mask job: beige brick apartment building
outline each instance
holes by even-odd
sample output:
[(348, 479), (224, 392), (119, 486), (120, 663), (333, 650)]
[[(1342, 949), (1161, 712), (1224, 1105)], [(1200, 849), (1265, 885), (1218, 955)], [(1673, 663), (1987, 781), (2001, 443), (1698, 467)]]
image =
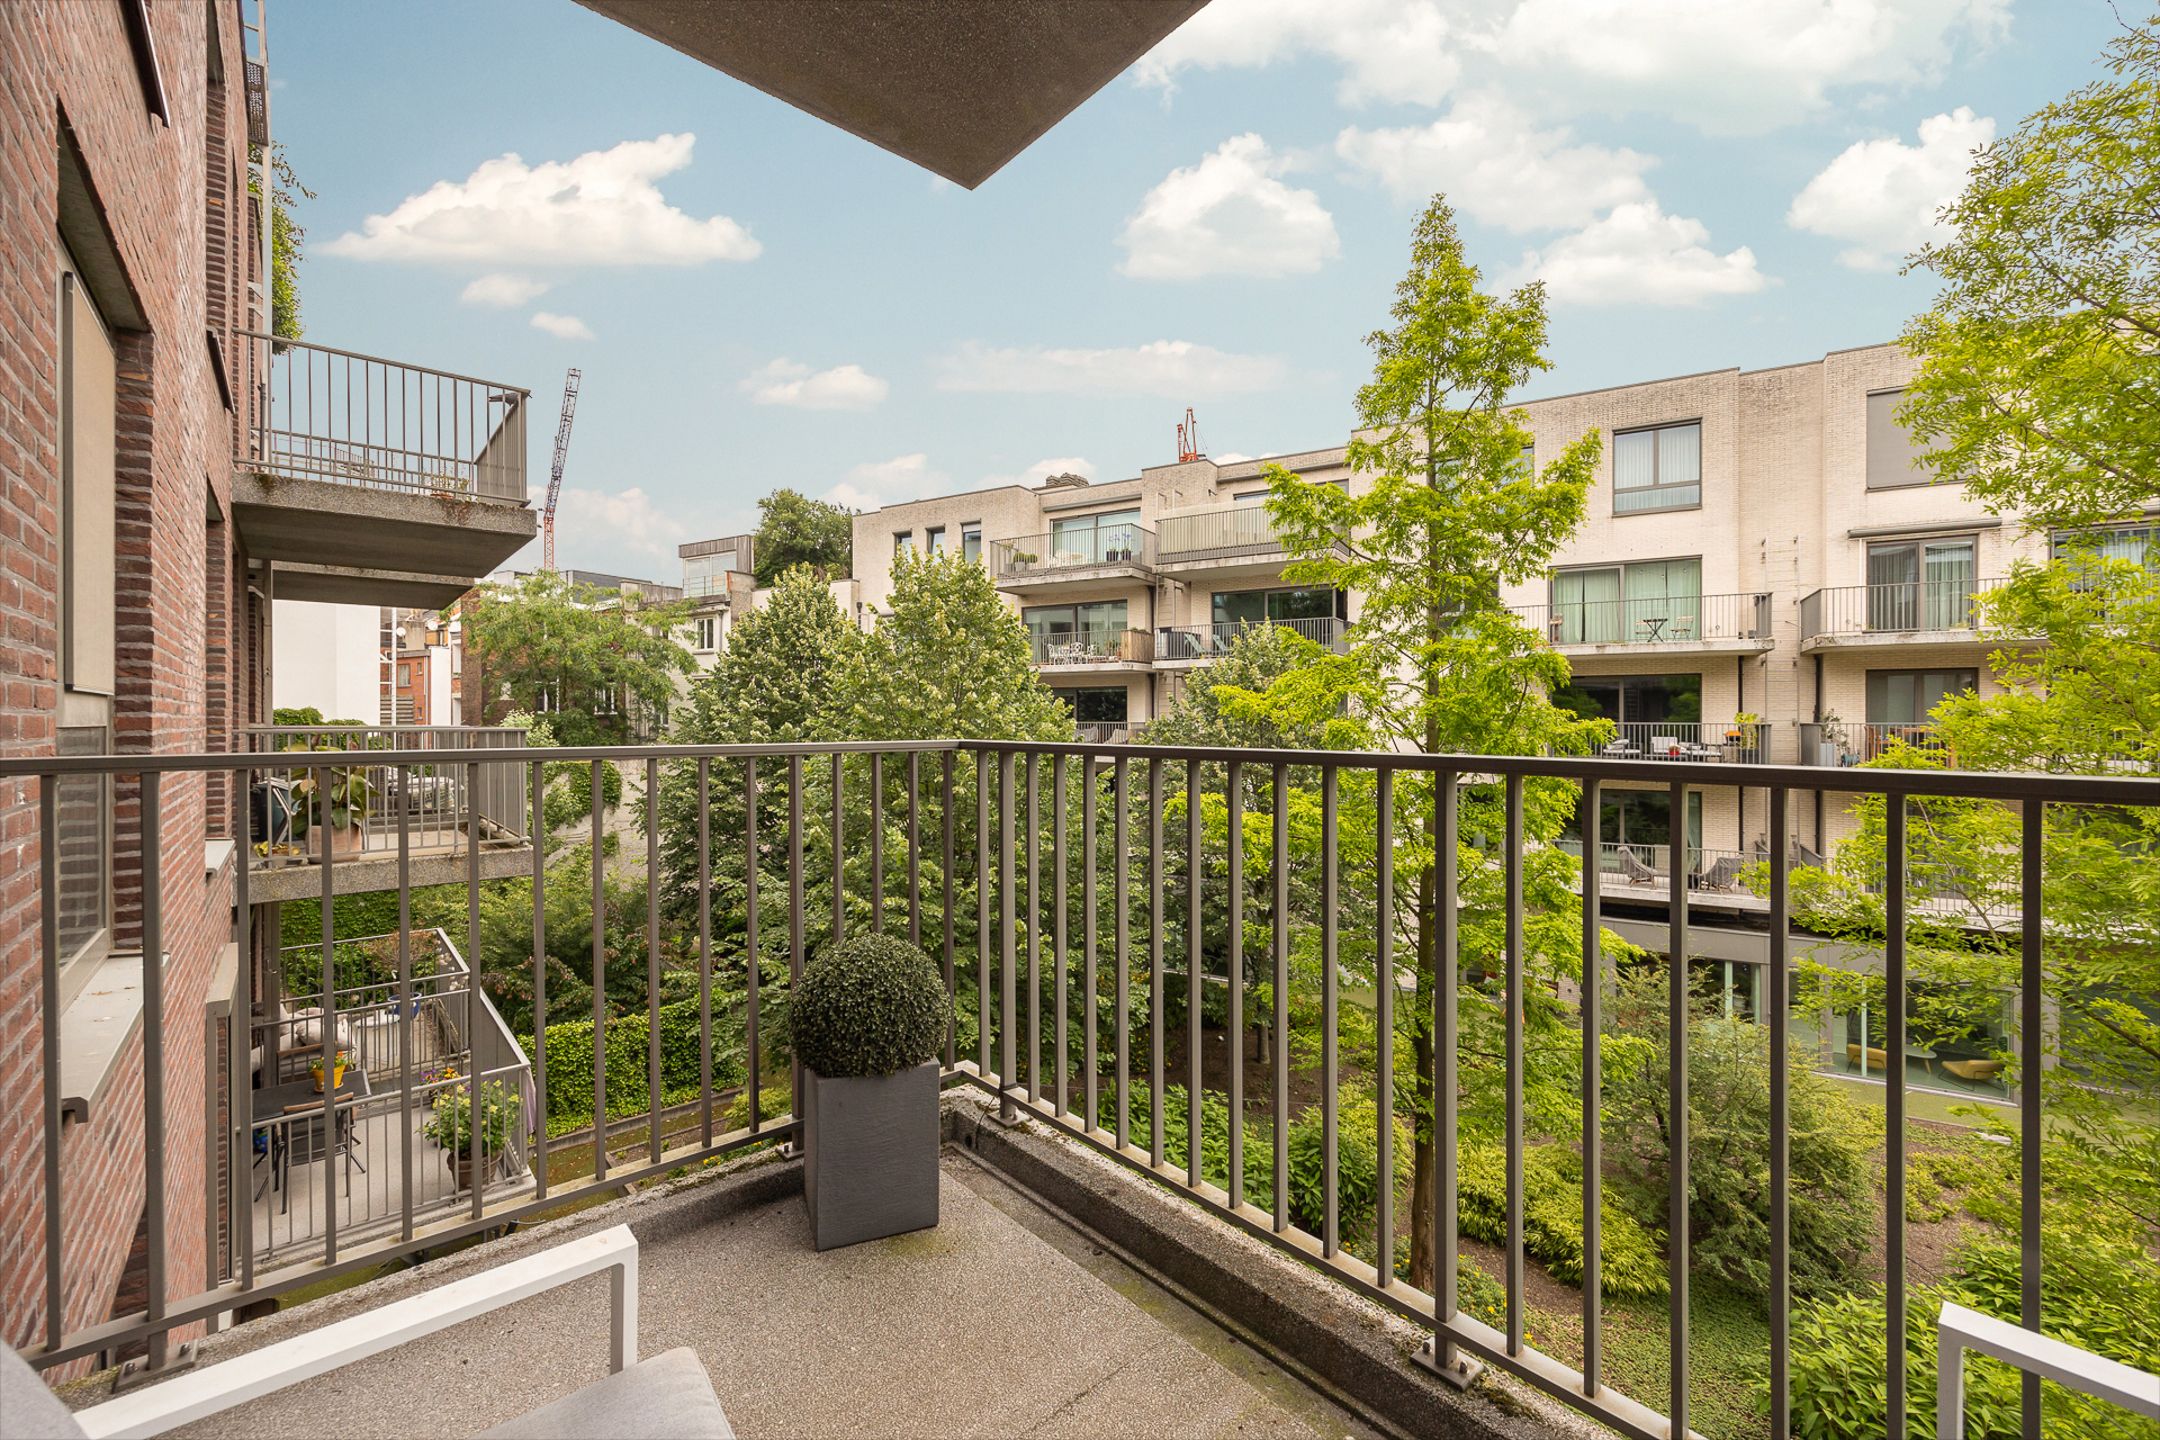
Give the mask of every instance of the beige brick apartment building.
[[(1912, 367), (1896, 346), (1874, 345), (1758, 372), (1729, 369), (1530, 401), (1522, 406), (1543, 455), (1595, 428), (1605, 445), (1582, 528), (1562, 550), (1551, 576), (1505, 596), (1569, 659), (1577, 679), (1570, 701), (1619, 722), (1615, 754), (1816, 764), (1832, 771), (1877, 753), (1891, 736), (1924, 742), (1926, 712), (1942, 694), (1989, 684), (1971, 596), (2046, 546), (1920, 470), (1892, 413)], [(1202, 458), (1098, 485), (1068, 477), (887, 506), (855, 520), (855, 579), (868, 612), (885, 604), (896, 550), (953, 548), (982, 557), (1034, 633), (1037, 665), (1094, 738), (1122, 738), (1154, 716), (1248, 623), (1291, 624), (1323, 644), (1339, 640), (1360, 599), (1291, 588), (1260, 501), (1263, 461), (1218, 464)], [(1730, 870), (1768, 844), (1762, 813), (1695, 799), (1676, 825), (1663, 793), (1649, 787), (1609, 802), (1601, 833), (1615, 871), (1663, 866), (1681, 835), (1691, 867)], [(1793, 840), (1823, 851), (1850, 824), (1831, 773), (1819, 805), (1801, 799)], [(1356, 483), (1337, 447), (1273, 458), (1314, 483)]]

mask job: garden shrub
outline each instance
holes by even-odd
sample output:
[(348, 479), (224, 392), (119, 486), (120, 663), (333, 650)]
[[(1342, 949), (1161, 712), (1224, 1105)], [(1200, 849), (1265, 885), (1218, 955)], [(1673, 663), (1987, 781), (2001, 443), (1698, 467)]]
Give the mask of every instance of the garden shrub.
[(920, 949), (895, 936), (863, 932), (826, 947), (804, 969), (796, 991), (793, 1020), (797, 1059), (823, 1078), (888, 1076), (928, 1061), (940, 1051), (945, 1037), (947, 1002), (940, 975), (932, 961)]
[[(1370, 1094), (1346, 1088), (1339, 1093), (1337, 1111), (1337, 1190), (1339, 1223), (1347, 1228), (1373, 1214), (1378, 1194), (1377, 1104)], [(1307, 1230), (1318, 1233), (1325, 1223), (1325, 1134), (1323, 1113), (1318, 1106), (1307, 1107), (1291, 1124), (1287, 1145), (1291, 1218)], [(1409, 1180), (1414, 1162), (1409, 1127), (1397, 1118), (1392, 1153), (1396, 1186)]]
[[(787, 1077), (783, 1075), (762, 1078), (758, 1095), (758, 1107), (761, 1123), (773, 1121), (788, 1115), (792, 1107), (792, 1096)], [(750, 1121), (750, 1093), (745, 1087), (726, 1106), (718, 1123), (722, 1131), (731, 1132), (748, 1128)]]
[[(546, 1122), (551, 1134), (580, 1129), (593, 1123), (593, 1023), (587, 1018), (547, 1026), (546, 1056), (548, 1080)], [(606, 1100), (611, 1118), (642, 1113), (648, 1108), (648, 1015), (635, 1013), (611, 1018), (606, 1025)], [(694, 1000), (661, 1006), (661, 1105), (687, 1103), (700, 1095), (701, 1053), (701, 1007)], [(714, 1019), (713, 1071), (715, 1087), (740, 1084), (744, 1075), (742, 1051), (723, 1037), (730, 1033), (717, 1010)], [(532, 1041), (521, 1041), (532, 1054)]]
[[(1562, 1281), (1579, 1285), (1585, 1274), (1581, 1158), (1566, 1146), (1547, 1144), (1529, 1148), (1524, 1155), (1524, 1250)], [(1659, 1238), (1607, 1194), (1601, 1202), (1600, 1289), (1608, 1297), (1661, 1297), (1668, 1293), (1668, 1279)], [(1458, 1225), (1464, 1235), (1499, 1246), (1508, 1243), (1505, 1147), (1488, 1142), (1465, 1140), (1460, 1147), (1458, 1167)]]

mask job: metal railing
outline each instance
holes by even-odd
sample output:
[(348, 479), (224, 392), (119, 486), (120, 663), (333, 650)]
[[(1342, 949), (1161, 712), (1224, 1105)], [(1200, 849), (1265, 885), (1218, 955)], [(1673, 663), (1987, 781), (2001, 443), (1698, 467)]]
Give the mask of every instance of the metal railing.
[(1278, 553), (1283, 548), (1264, 504), (1238, 504), (1162, 517), (1158, 522), (1158, 555), (1164, 563), (1221, 557)]
[(1154, 531), (1135, 523), (1120, 523), (1080, 533), (1052, 533), (991, 542), (992, 573), (1000, 578), (1053, 576), (1061, 572), (1112, 566), (1154, 567), (1157, 557), (1157, 537)]
[(1633, 643), (1680, 645), (1723, 641), (1772, 642), (1771, 597), (1768, 591), (1645, 599), (1585, 600), (1509, 607), (1555, 646)]
[[(798, 1120), (760, 1093), (794, 1085), (766, 1020), (817, 946), (856, 930), (899, 932), (934, 955), (950, 1007), (942, 1058), (946, 1076), (1143, 1174), (1431, 1330), (1430, 1365), (1457, 1378), (1475, 1356), (1640, 1440), (1687, 1433), (1691, 1388), (1690, 1083), (1685, 1044), (1665, 1064), (1666, 1248), (1668, 1390), (1624, 1395), (1603, 1360), (1602, 1242), (1595, 1222), (1583, 1231), (1580, 1351), (1540, 1350), (1527, 1332), (1524, 1154), (1540, 1142), (1581, 1147), (1583, 1215), (1603, 1213), (1602, 1059), (1612, 958), (1600, 953), (1604, 850), (1578, 862), (1586, 975), (1561, 1055), (1580, 1051), (1581, 1132), (1532, 1137), (1525, 1114), (1525, 1006), (1532, 1002), (1525, 874), (1538, 843), (1524, 825), (1530, 785), (1571, 782), (1583, 827), (1594, 834), (1606, 784), (1664, 785), (1675, 814), (1691, 789), (1766, 792), (1768, 835), (1791, 835), (1791, 795), (1820, 787), (1815, 768), (1705, 762), (926, 740), (918, 743), (443, 750), (432, 764), (529, 766), (586, 763), (640, 766), (645, 794), (672, 787), (695, 819), (695, 842), (661, 865), (660, 804), (644, 814), (643, 985), (647, 1066), (645, 1112), (610, 1109), (607, 1066), (576, 1074), (603, 1132), (555, 1136), (530, 1119), (530, 1192), (474, 1187), (423, 1231), (402, 1196), (397, 1226), (356, 1237), (330, 1206), (306, 1266), (261, 1271), (244, 1202), (234, 1270), (202, 1279), (173, 1270), (163, 1143), (172, 1106), (229, 1115), (193, 1086), (248, 1092), (246, 1047), (199, 1081), (168, 1067), (166, 966), (143, 965), (142, 1162), (147, 1299), (111, 1315), (94, 1279), (70, 1273), (87, 1249), (63, 1243), (71, 1216), (60, 1117), (58, 875), (36, 868), (44, 1114), (19, 1162), (43, 1172), (44, 1305), (22, 1350), (40, 1368), (188, 1327), (226, 1311), (767, 1141), (800, 1139)], [(121, 824), (147, 878), (131, 916), (147, 955), (163, 954), (169, 885), (202, 883), (191, 867), (159, 863), (170, 804), (212, 780), (244, 793), (256, 770), (293, 764), (318, 772), (346, 763), (334, 754), (0, 758), (0, 779), (37, 802), (39, 854), (55, 853), (61, 777), (105, 774), (138, 799)], [(2039, 910), (2046, 806), (2160, 806), (2160, 780), (1885, 769), (1854, 772), (1853, 788), (1901, 800), (1952, 797), (2003, 802), (2020, 814), (2019, 1064), (2039, 1073), (2045, 1013)], [(1786, 864), (1765, 867), (1769, 1432), (1790, 1429), (1791, 902)], [(1342, 1087), (1352, 1076), (1379, 1116), (1399, 1114), (1406, 1085), (1436, 1098), (1430, 1129), (1437, 1204), (1412, 1227), (1387, 1183), (1350, 1214), (1341, 1185)], [(1458, 1136), (1470, 1100), (1505, 1118), (1505, 1226), (1499, 1310), (1475, 1316), (1461, 1308)], [(1889, 1434), (1907, 1427), (1906, 1085), (1890, 1076), (1884, 1106), (1883, 1350)], [(662, 1103), (662, 903), (681, 964), (696, 971), (698, 1081), (693, 1105)], [(1419, 952), (1401, 912), (1396, 840), (1430, 819), (1433, 893), (1490, 908), (1482, 917), (1442, 903), (1425, 915), (1431, 976), (1409, 991), (1392, 982)], [(1885, 1046), (1905, 1046), (1906, 804), (1886, 809)], [(2019, 1093), (2025, 1327), (2039, 1328), (2041, 1086)], [(1666, 864), (1663, 988), (1671, 1033), (1690, 1023), (1691, 864)], [(1297, 1061), (1323, 1141), (1315, 1208), (1295, 1204), (1289, 1160), (1293, 1012), (1319, 1030)], [(544, 853), (535, 847), (531, 907), (534, 1100), (527, 1117), (548, 1115), (549, 955)], [(335, 936), (320, 943), (320, 1060), (332, 1063), (343, 989)], [(1204, 1032), (1217, 1016), (1227, 1036), (1262, 1025), (1277, 1039), (1258, 1066), (1225, 1063)], [(590, 922), (595, 1028), (609, 1018), (608, 971), (625, 963), (603, 924)], [(1433, 1283), (1413, 1285), (1394, 1264), (1397, 1238), (1426, 1225)], [(1397, 1068), (1397, 1020), (1433, 1037), (1430, 1067)], [(1500, 1055), (1465, 1050), (1462, 1007), (1488, 1017)], [(469, 851), (466, 954), (480, 942), (481, 873)], [(1217, 1096), (1223, 1144), (1173, 1145), (1169, 1116), (1206, 1135)], [(235, 873), (240, 954), (252, 953), (246, 868)], [(1376, 1125), (1375, 1174), (1394, 1175), (1395, 1126)], [(402, 946), (394, 988), (402, 1014), (420, 982)], [(245, 1162), (211, 1181), (213, 1209), (245, 1182)], [(251, 965), (239, 965), (231, 1002), (248, 1014)], [(1342, 1024), (1348, 986), (1363, 1013), (1348, 1047)], [(339, 857), (328, 851), (319, 876), (327, 915)], [(318, 1157), (326, 1193), (339, 1179), (336, 1145)], [(594, 867), (592, 921), (603, 915), (607, 867)], [(233, 1120), (232, 1153), (250, 1154), (246, 1121)], [(741, 1123), (722, 1122), (737, 1088), (746, 1104)], [(410, 877), (400, 867), (398, 906), (410, 914)]]
[(1146, 631), (1128, 628), (1031, 631), (1031, 656), (1035, 665), (1046, 668), (1151, 664), (1155, 654), (1152, 637)]
[(1734, 763), (1770, 763), (1776, 727), (1760, 720), (1719, 722), (1677, 721), (1616, 721), (1615, 735), (1599, 752), (1605, 758), (1680, 761), (1722, 761)]
[(1158, 663), (1195, 662), (1215, 659), (1229, 652), (1240, 634), (1250, 630), (1275, 627), (1291, 630), (1305, 638), (1332, 649), (1342, 645), (1346, 624), (1335, 616), (1281, 620), (1236, 621), (1192, 625), (1159, 627), (1156, 632), (1155, 657)]
[(1934, 721), (1910, 722), (1800, 722), (1800, 764), (1833, 767), (1848, 767), (1879, 759), (1901, 747), (1925, 751), (1948, 766), (1956, 765), (1955, 749), (1940, 738)]
[(240, 466), (264, 475), (431, 494), (448, 499), (527, 503), (527, 389), (305, 342), (240, 332), (248, 358), (250, 396)]
[[(276, 973), (283, 994), (263, 997), (251, 1022), (248, 1167), (254, 1262), (267, 1268), (311, 1253), (326, 1232), (329, 1208), (347, 1244), (453, 1212), (475, 1182), (492, 1194), (529, 1188), (528, 1139), (517, 1124), (492, 1139), (488, 1125), (478, 1127), (479, 1163), (445, 1145), (444, 1112), (465, 1102), (464, 1076), (475, 1076), (491, 1106), (514, 1094), (520, 1115), (533, 1113), (534, 1087), (529, 1060), (445, 932), (431, 930), (382, 935), (336, 942), (331, 965), (336, 983), (325, 1003), (318, 946), (284, 946)], [(330, 1085), (323, 1084), (322, 1041), (327, 1032), (335, 1046)], [(328, 1146), (337, 1175), (333, 1192), (315, 1167)]]
[(1894, 634), (1972, 632), (1981, 626), (1978, 598), (2004, 583), (2000, 578), (1885, 583), (1821, 588), (1802, 598), (1800, 609), (1802, 643), (1821, 638)]
[[(396, 852), (402, 839), (411, 854), (457, 855), (469, 844), (518, 844), (528, 839), (525, 769), (511, 762), (473, 768), (416, 761), (414, 755), (445, 750), (522, 748), (527, 732), (512, 726), (247, 726), (242, 733), (248, 748), (262, 753), (366, 752), (370, 758), (326, 770), (297, 762), (260, 771), (250, 796), (256, 839), (252, 862), (260, 869), (320, 862), (325, 834), (340, 857), (382, 859)], [(332, 790), (333, 820), (327, 830), (313, 823), (309, 776), (325, 775)]]
[[(1676, 850), (1669, 843), (1629, 842), (1602, 842), (1596, 847), (1601, 872), (1607, 879), (1629, 887), (1649, 887), (1662, 892), (1670, 887)], [(1765, 855), (1685, 844), (1677, 849), (1684, 886), (1689, 890), (1745, 893), (1741, 880), (1747, 866), (1766, 859)], [(1563, 852), (1580, 857), (1584, 848), (1578, 839), (1555, 842)]]

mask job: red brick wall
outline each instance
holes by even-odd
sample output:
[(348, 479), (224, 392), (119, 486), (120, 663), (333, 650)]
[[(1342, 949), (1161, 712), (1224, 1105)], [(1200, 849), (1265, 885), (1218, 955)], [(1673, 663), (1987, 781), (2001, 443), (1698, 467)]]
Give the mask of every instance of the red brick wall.
[[(0, 596), (0, 757), (52, 753), (56, 704), (57, 478), (57, 129), (66, 116), (149, 328), (120, 335), (116, 748), (125, 753), (186, 753), (206, 747), (209, 697), (245, 688), (253, 670), (251, 636), (205, 633), (229, 607), (243, 564), (223, 536), (206, 534), (206, 501), (229, 507), (233, 421), (222, 400), (205, 333), (244, 318), (231, 248), (248, 237), (225, 233), (235, 160), (246, 155), (236, 6), (164, 3), (148, 6), (172, 124), (150, 115), (117, 4), (16, 0), (0, 5)], [(105, 1319), (143, 1207), (143, 1155), (154, 1145), (164, 1158), (168, 1294), (179, 1300), (205, 1284), (206, 985), (230, 924), (230, 890), (205, 884), (206, 780), (200, 775), (169, 778), (161, 794), (165, 1014), (164, 1133), (144, 1135), (140, 1047), (130, 1046), (88, 1126), (69, 1126), (62, 1138), (65, 1323), (72, 1329)], [(19, 1345), (43, 1339), (43, 1163), (36, 783), (0, 780), (0, 1337)], [(140, 786), (129, 776), (117, 787), (116, 930), (124, 946), (140, 934)], [(205, 61), (215, 22), (228, 96), (213, 99)]]

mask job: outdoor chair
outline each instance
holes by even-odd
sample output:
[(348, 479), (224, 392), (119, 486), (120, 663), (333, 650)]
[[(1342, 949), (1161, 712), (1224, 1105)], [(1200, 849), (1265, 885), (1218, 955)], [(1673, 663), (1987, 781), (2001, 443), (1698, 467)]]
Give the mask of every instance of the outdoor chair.
[(0, 1345), (0, 1414), (8, 1440), (84, 1440), (161, 1434), (595, 1273), (611, 1272), (614, 1280), (610, 1372), (604, 1379), (479, 1434), (482, 1440), (534, 1440), (605, 1435), (621, 1440), (731, 1440), (734, 1435), (696, 1351), (679, 1347), (640, 1362), (637, 1352), (638, 1243), (627, 1225), (619, 1225), (223, 1361), (72, 1413), (12, 1349)]
[(1742, 857), (1728, 855), (1719, 857), (1704, 875), (1701, 883), (1704, 888), (1720, 890), (1731, 890), (1736, 884), (1743, 865)]
[(1654, 884), (1661, 878), (1656, 871), (1642, 863), (1630, 846), (1622, 845), (1617, 849), (1623, 877), (1631, 883)]

